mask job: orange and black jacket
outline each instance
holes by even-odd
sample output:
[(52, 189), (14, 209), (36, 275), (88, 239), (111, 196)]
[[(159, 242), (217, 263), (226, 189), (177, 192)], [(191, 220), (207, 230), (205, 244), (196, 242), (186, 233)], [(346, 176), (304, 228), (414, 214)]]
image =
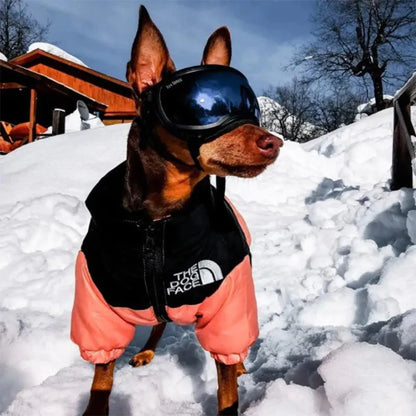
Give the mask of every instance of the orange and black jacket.
[[(130, 212), (123, 208), (122, 199), (126, 164), (122, 163), (103, 177), (88, 196), (86, 204), (91, 214), (91, 222), (80, 253), (94, 292), (106, 306), (124, 319), (126, 311), (137, 313), (141, 311), (152, 311), (152, 319), (148, 322), (127, 318), (130, 324), (151, 324), (173, 320), (183, 324), (198, 323), (204, 304), (213, 303), (217, 309), (221, 309), (220, 300), (213, 302), (221, 288), (238, 271), (237, 275), (246, 274), (249, 281), (244, 299), (240, 299), (240, 304), (250, 298), (251, 306), (248, 319), (245, 313), (246, 306), (235, 312), (251, 322), (250, 340), (243, 341), (244, 346), (237, 348), (243, 350), (257, 338), (257, 319), (253, 289), (251, 281), (250, 253), (245, 225), (238, 213), (226, 200), (217, 198), (216, 189), (210, 185), (209, 178), (204, 179), (194, 190), (190, 199), (181, 210), (164, 219), (152, 221), (145, 211)], [(80, 300), (91, 303), (91, 299), (85, 300), (85, 294), (80, 293), (80, 282), (77, 289), (73, 315), (72, 336), (83, 350), (82, 327), (89, 318), (81, 310)], [(223, 351), (210, 351), (222, 355)], [(242, 351), (234, 351), (241, 356)], [(91, 292), (91, 287), (84, 291)], [(239, 296), (238, 289), (234, 295)], [(120, 342), (115, 340), (118, 347)]]

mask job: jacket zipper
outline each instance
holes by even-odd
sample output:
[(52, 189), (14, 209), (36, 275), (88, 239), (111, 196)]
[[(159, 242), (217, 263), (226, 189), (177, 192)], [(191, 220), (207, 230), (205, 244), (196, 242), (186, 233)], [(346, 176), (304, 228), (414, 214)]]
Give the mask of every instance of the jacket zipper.
[(167, 312), (165, 307), (167, 303), (165, 286), (163, 277), (164, 255), (164, 245), (165, 225), (164, 221), (159, 221), (161, 222), (151, 224), (146, 227), (144, 244), (143, 249), (144, 275), (145, 283), (148, 294), (156, 316), (159, 322), (170, 322)]

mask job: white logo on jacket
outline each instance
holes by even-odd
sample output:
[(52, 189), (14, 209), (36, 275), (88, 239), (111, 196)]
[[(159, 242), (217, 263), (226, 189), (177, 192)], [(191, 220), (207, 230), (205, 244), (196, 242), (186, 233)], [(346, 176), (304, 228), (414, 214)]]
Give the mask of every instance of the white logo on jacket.
[(211, 260), (202, 260), (184, 271), (178, 273), (174, 273), (175, 280), (171, 281), (170, 285), (167, 289), (167, 295), (173, 295), (180, 294), (190, 290), (196, 287), (206, 285), (224, 279), (221, 269), (218, 264)]

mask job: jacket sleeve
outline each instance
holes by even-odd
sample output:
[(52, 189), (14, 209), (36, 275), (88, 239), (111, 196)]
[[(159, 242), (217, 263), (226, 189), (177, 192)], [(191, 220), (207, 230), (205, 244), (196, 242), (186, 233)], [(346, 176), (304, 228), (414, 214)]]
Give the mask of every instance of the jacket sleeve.
[(72, 314), (71, 327), (71, 339), (79, 346), (82, 358), (93, 363), (106, 363), (115, 359), (122, 355), (126, 347), (134, 337), (135, 329), (134, 324), (128, 322), (120, 317), (106, 302), (96, 287), (90, 276), (86, 260), (84, 255), (81, 251), (78, 255), (76, 265), (76, 274), (75, 297)]
[(246, 358), (249, 347), (256, 341), (258, 334), (257, 307), (254, 292), (254, 287), (251, 274), (250, 258), (248, 254), (241, 263), (234, 268), (224, 281), (216, 293), (208, 298), (202, 303), (198, 312), (198, 318), (195, 329), (196, 336), (203, 348), (210, 352), (214, 359), (228, 365), (241, 362)]

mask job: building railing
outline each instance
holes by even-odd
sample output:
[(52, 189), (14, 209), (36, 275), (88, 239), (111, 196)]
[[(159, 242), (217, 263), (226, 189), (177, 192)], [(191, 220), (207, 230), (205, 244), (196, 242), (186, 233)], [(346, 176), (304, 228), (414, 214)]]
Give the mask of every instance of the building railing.
[(411, 120), (411, 104), (415, 102), (416, 98), (416, 71), (399, 92), (395, 95), (393, 103), (394, 107), (393, 141), (392, 164), (392, 173), (391, 190), (396, 190), (404, 187), (413, 188), (413, 174), (412, 161), (415, 157), (415, 146), (416, 136), (414, 127)]

